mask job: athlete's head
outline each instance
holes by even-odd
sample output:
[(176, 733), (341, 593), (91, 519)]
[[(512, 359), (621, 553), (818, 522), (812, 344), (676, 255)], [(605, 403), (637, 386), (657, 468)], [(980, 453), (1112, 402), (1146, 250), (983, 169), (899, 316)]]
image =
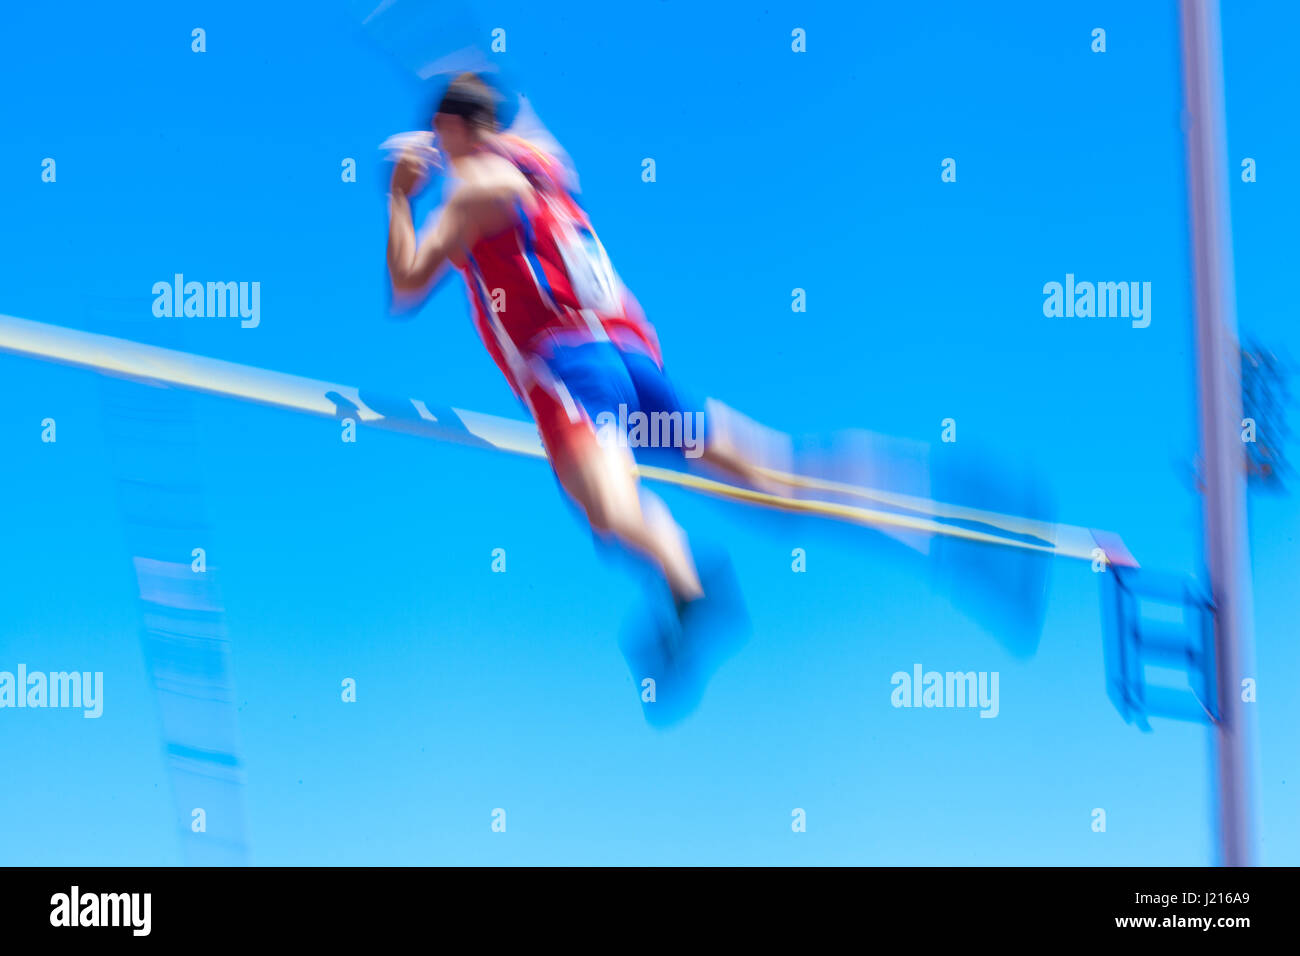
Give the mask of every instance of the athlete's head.
[(491, 87), (474, 73), (462, 73), (451, 82), (439, 103), (433, 119), (433, 128), (437, 132), (440, 146), (453, 161), (468, 153), (484, 138), (496, 131), (496, 97)]

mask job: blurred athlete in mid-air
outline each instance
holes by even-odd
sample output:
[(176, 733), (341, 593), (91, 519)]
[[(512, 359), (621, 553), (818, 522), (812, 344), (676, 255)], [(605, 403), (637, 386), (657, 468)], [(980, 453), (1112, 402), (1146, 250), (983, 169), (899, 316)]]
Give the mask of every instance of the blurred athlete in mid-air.
[[(672, 595), (673, 617), (659, 622), (649, 645), (626, 651), (637, 677), (666, 675), (689, 688), (674, 706), (644, 709), (652, 722), (669, 722), (690, 709), (718, 655), (707, 648), (720, 617), (744, 618), (727, 562), (716, 562), (701, 575), (684, 535), (660, 500), (641, 488), (627, 442), (599, 440), (596, 423), (601, 414), (664, 413), (689, 414), (665, 372), (656, 333), (614, 271), (586, 215), (569, 190), (568, 171), (556, 156), (532, 142), (498, 130), (495, 92), (475, 74), (462, 74), (451, 82), (432, 117), (437, 144), (456, 179), (430, 230), (417, 242), (409, 198), (422, 188), (438, 154), (407, 149), (392, 172), (387, 258), (393, 289), (409, 303), (427, 297), (447, 262), (463, 273), (477, 328), (492, 357), (534, 419), (560, 485), (582, 509), (597, 535), (643, 557), (662, 577)], [(702, 461), (758, 488), (771, 489), (769, 481), (713, 421), (706, 421)]]

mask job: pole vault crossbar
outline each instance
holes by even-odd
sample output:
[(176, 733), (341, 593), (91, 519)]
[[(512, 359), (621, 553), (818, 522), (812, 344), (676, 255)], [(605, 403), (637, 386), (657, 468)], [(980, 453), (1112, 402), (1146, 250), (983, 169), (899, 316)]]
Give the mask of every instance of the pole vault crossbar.
[[(394, 398), (354, 387), (0, 314), (0, 351), (156, 384), (163, 384), (333, 419), (352, 418), (359, 424), (539, 459), (547, 458), (533, 424), (408, 398)], [(638, 465), (638, 473), (645, 479), (690, 489), (707, 495), (786, 512), (818, 516), (874, 528), (930, 534), (1081, 560), (1095, 561), (1100, 551), (1110, 563), (1137, 566), (1117, 535), (1081, 527), (1049, 523), (823, 479), (768, 470), (768, 474), (811, 494), (825, 492), (875, 505), (771, 494), (703, 476), (661, 467)]]

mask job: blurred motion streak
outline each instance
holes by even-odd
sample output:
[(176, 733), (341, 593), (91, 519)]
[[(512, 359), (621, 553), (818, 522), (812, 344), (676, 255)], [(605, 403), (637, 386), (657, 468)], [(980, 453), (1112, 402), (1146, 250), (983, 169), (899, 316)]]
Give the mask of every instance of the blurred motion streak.
[[(192, 397), (173, 388), (145, 388), (126, 380), (106, 376), (100, 379), (105, 439), (110, 452), (120, 510), (137, 581), (142, 622), (142, 648), (148, 674), (156, 694), (167, 772), (172, 792), (174, 820), (187, 864), (199, 866), (246, 865), (250, 862), (244, 799), (245, 769), (240, 753), (232, 660), (216, 569), (205, 562), (214, 536), (207, 522)], [(195, 549), (204, 548), (199, 565)]]

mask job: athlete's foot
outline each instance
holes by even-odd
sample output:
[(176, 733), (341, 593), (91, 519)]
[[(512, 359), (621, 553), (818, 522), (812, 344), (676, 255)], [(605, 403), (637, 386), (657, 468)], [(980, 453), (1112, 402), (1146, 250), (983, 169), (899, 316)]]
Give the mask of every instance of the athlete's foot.
[(651, 602), (626, 628), (621, 641), (621, 648), (627, 662), (647, 723), (661, 729), (671, 726), (690, 714), (697, 706), (703, 689), (687, 665), (683, 636), (678, 619), (660, 599)]
[(730, 560), (725, 553), (719, 552), (699, 559), (698, 566), (703, 593), (694, 599), (676, 600), (674, 606), (685, 652), (702, 680), (707, 681), (722, 663), (741, 647), (748, 633), (749, 621), (743, 598)]
[(622, 647), (640, 694), (646, 721), (656, 727), (667, 727), (689, 716), (699, 704), (706, 686), (722, 663), (742, 647), (748, 628), (748, 618), (730, 562), (724, 555), (716, 555), (699, 563), (704, 592), (692, 598), (680, 596), (652, 604), (648, 613), (625, 636)]

